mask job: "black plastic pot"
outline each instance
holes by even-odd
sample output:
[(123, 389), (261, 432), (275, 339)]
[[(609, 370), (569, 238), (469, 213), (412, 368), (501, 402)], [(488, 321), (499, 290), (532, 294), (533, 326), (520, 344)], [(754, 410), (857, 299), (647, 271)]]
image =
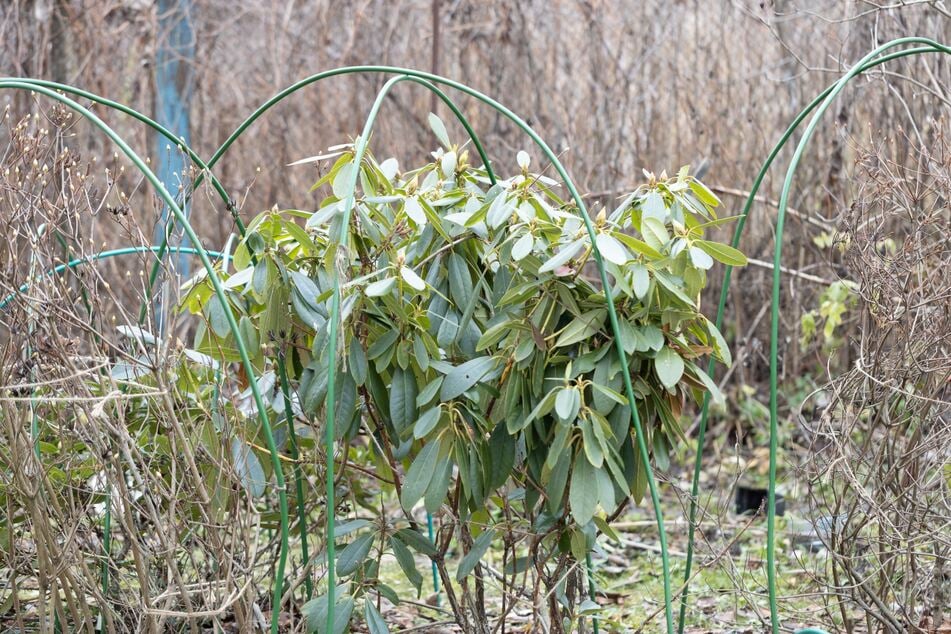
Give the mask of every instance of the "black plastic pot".
[[(760, 488), (737, 485), (735, 492), (735, 513), (742, 515), (757, 514), (761, 512), (765, 514), (768, 495), (768, 490), (764, 488)], [(782, 516), (785, 512), (785, 500), (782, 494), (776, 493), (776, 516)]]

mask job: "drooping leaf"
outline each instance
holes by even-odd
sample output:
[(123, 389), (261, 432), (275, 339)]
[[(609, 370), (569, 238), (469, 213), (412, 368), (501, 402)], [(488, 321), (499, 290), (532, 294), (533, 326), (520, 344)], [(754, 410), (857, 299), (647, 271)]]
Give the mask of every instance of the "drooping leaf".
[(478, 383), (485, 376), (495, 368), (496, 360), (492, 357), (485, 356), (472, 359), (454, 368), (447, 374), (440, 391), (440, 400), (445, 402), (458, 397)]
[(683, 375), (684, 369), (684, 362), (681, 356), (669, 346), (664, 346), (657, 354), (654, 360), (655, 369), (658, 376), (664, 386), (668, 388), (672, 388), (677, 385)]
[(486, 217), (486, 222), (490, 229), (497, 229), (508, 221), (514, 209), (515, 204), (505, 192), (500, 192), (492, 201), (489, 207)]
[(261, 464), (257, 456), (249, 446), (237, 438), (233, 438), (231, 444), (231, 450), (234, 467), (241, 480), (244, 487), (252, 497), (261, 497), (265, 492), (266, 478)]
[(576, 455), (572, 469), (569, 493), (569, 501), (572, 516), (580, 526), (585, 526), (592, 518), (597, 508), (598, 498), (598, 486), (594, 468), (582, 452)]
[(426, 443), (414, 460), (406, 474), (403, 481), (401, 496), (401, 501), (405, 509), (411, 509), (423, 496), (433, 477), (440, 450), (440, 441)]
[(390, 545), (394, 555), (403, 573), (407, 579), (419, 592), (422, 585), (422, 576), (417, 569), (415, 559), (405, 543), (395, 535), (391, 535), (389, 539)]
[(418, 439), (424, 438), (427, 434), (435, 428), (439, 421), (442, 412), (441, 408), (437, 406), (429, 409), (421, 415), (414, 425), (414, 437)]
[(630, 266), (630, 270), (632, 282), (632, 288), (636, 297), (642, 301), (647, 294), (650, 287), (650, 275), (647, 269), (643, 264), (635, 263)]
[(334, 536), (336, 540), (348, 534), (366, 527), (372, 523), (366, 519), (354, 519), (338, 523), (336, 523), (334, 527)]
[(415, 375), (412, 370), (404, 370), (398, 366), (394, 370), (390, 388), (389, 404), (390, 418), (394, 427), (400, 434), (416, 421), (417, 415), (416, 401), (418, 390)]
[(389, 630), (382, 616), (373, 604), (369, 596), (364, 599), (364, 619), (370, 634), (389, 634)]
[(219, 337), (227, 337), (230, 333), (230, 327), (227, 315), (231, 310), (230, 306), (224, 307), (215, 295), (214, 296), (209, 299), (207, 306), (207, 317), (213, 332)]
[(488, 549), (495, 536), (495, 529), (488, 529), (482, 533), (479, 537), (474, 540), (472, 547), (459, 564), (456, 575), (456, 580), (461, 581), (468, 576), (480, 561)]
[[(354, 606), (354, 601), (352, 597), (346, 597), (335, 602), (334, 620), (332, 633), (326, 631), (328, 606), (328, 595), (321, 595), (305, 603), (301, 608), (309, 633), (325, 634), (342, 634), (347, 630)], [(345, 586), (337, 586), (334, 596), (339, 597), (345, 593)]]
[(348, 575), (355, 571), (366, 559), (373, 545), (375, 537), (375, 533), (369, 532), (359, 536), (342, 550), (338, 556), (336, 567), (337, 573), (342, 576)]
[(559, 418), (564, 422), (572, 422), (577, 417), (581, 403), (581, 396), (579, 390), (575, 387), (567, 387), (560, 390), (555, 400), (555, 411)]
[(402, 542), (423, 555), (431, 556), (436, 554), (436, 548), (428, 538), (412, 528), (403, 528), (396, 531), (396, 534)]
[(600, 330), (605, 320), (607, 313), (606, 309), (594, 309), (574, 319), (561, 333), (553, 347), (558, 347), (569, 346), (589, 338)]
[(539, 269), (539, 273), (543, 273), (550, 272), (564, 265), (572, 258), (580, 252), (586, 242), (582, 239), (578, 239), (570, 243), (561, 247), (557, 253), (546, 261)]

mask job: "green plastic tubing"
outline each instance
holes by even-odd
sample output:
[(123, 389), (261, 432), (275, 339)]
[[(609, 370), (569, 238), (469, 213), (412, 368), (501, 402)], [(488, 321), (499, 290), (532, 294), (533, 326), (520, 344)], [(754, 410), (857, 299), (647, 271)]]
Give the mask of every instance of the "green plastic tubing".
[[(840, 80), (818, 95), (795, 119), (772, 150), (758, 173), (747, 199), (735, 230), (732, 245), (737, 248), (756, 196), (771, 165), (798, 127), (814, 109), (823, 103), (823, 108), (816, 116), (820, 116), (828, 106), (826, 100), (834, 99), (847, 81), (866, 70), (895, 59), (927, 53), (950, 53), (951, 49), (926, 38), (906, 38), (890, 42), (870, 53), (857, 64)], [(775, 478), (776, 442), (778, 423), (772, 405), (776, 397), (777, 386), (773, 376), (773, 370), (776, 364), (777, 354), (773, 349), (776, 343), (775, 332), (771, 337), (771, 424), (770, 459), (772, 476), (769, 481), (770, 485), (767, 547), (768, 575), (772, 629), (778, 632), (779, 620), (776, 604), (775, 569)], [(681, 598), (678, 631), (682, 634), (685, 626), (687, 599), (695, 543), (694, 530), (698, 505), (699, 483), (704, 443), (709, 411), (709, 395), (704, 398), (698, 431), (694, 473), (692, 480), (687, 556), (684, 578), (685, 588)], [(715, 322), (717, 329), (722, 327), (733, 267), (726, 266)], [(891, 53), (876, 59), (877, 55), (890, 48), (910, 43), (920, 43), (926, 46)], [(774, 272), (773, 312), (778, 311), (778, 290), (779, 268), (777, 259)], [(781, 256), (781, 226), (776, 237), (777, 257)], [(712, 360), (708, 367), (708, 373), (712, 378), (714, 369)], [(784, 218), (786, 206), (782, 206), (778, 215)]]
[[(0, 89), (12, 89), (32, 91), (62, 103), (88, 120), (113, 141), (150, 183), (163, 201), (168, 206), (196, 249), (196, 253), (208, 274), (218, 300), (224, 309), (230, 331), (234, 337), (241, 361), (249, 377), (253, 377), (254, 371), (248, 352), (228, 303), (227, 297), (208, 254), (194, 230), (171, 195), (144, 161), (129, 147), (127, 143), (96, 115), (75, 101), (49, 88), (26, 82), (14, 80), (0, 80)], [(277, 634), (278, 619), (282, 586), (288, 547), (288, 512), (285, 482), (277, 448), (261, 394), (255, 381), (249, 383), (269, 450), (280, 502), (281, 550), (278, 561), (273, 594), (273, 616), (271, 626), (272, 633)]]

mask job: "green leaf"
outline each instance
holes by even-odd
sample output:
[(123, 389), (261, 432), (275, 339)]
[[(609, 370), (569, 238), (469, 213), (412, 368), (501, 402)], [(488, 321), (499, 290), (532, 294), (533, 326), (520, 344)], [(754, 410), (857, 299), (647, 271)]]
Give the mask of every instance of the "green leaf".
[(230, 305), (226, 307), (222, 305), (217, 296), (214, 296), (209, 299), (207, 306), (207, 317), (214, 334), (222, 338), (227, 337), (230, 333), (230, 326), (227, 317), (227, 312), (231, 311)]
[(611, 527), (605, 520), (599, 517), (593, 517), (595, 524), (600, 531), (613, 541), (620, 543), (620, 539), (616, 532)]
[(716, 195), (701, 182), (695, 179), (690, 181), (690, 189), (699, 200), (708, 206), (714, 208), (720, 205), (720, 201)]
[(641, 203), (642, 219), (652, 218), (658, 221), (662, 224), (665, 223), (667, 216), (667, 208), (662, 194), (656, 191), (650, 191)]
[(337, 539), (362, 528), (368, 527), (371, 523), (368, 519), (361, 519), (357, 519), (349, 520), (335, 525), (334, 530), (334, 537)]
[(316, 283), (306, 275), (298, 271), (292, 270), (288, 270), (289, 275), (293, 284), (296, 289), (302, 296), (306, 300), (310, 303), (315, 303), (321, 292)]
[(456, 253), (452, 253), (449, 257), (447, 265), (450, 288), (450, 294), (454, 303), (458, 307), (464, 307), (470, 302), (474, 295), (473, 285), (466, 260), (461, 256)]
[(744, 266), (748, 264), (747, 258), (742, 252), (729, 246), (715, 242), (703, 240), (695, 240), (693, 244), (701, 249), (719, 262), (732, 266)]
[(660, 260), (664, 258), (663, 254), (646, 243), (633, 237), (623, 233), (619, 233), (614, 236), (630, 249), (647, 257), (653, 260)]
[(428, 122), (430, 127), (441, 144), (448, 149), (451, 145), (447, 130), (441, 119), (435, 113), (429, 113), (428, 118)]
[(725, 404), (725, 397), (714, 380), (705, 372), (702, 369), (692, 366), (694, 375), (705, 387), (710, 394), (712, 402), (717, 406), (721, 406)]
[(368, 363), (366, 354), (361, 343), (357, 337), (353, 337), (348, 353), (348, 369), (357, 386), (361, 386), (366, 382), (368, 369)]
[(418, 291), (423, 291), (426, 287), (425, 281), (421, 278), (411, 269), (408, 267), (404, 266), (399, 269), (400, 275), (409, 286)]
[(407, 216), (418, 226), (422, 226), (426, 224), (427, 220), (425, 212), (418, 199), (414, 196), (405, 199), (403, 209)]
[(265, 493), (266, 478), (262, 466), (257, 456), (251, 448), (238, 438), (232, 438), (231, 450), (234, 467), (241, 480), (244, 487), (252, 497), (260, 497)]
[(538, 403), (524, 420), (510, 419), (507, 422), (507, 427), (510, 433), (515, 433), (527, 426), (533, 421), (546, 415), (551, 411), (554, 406), (558, 391), (552, 390), (547, 393)]
[(689, 246), (689, 257), (694, 266), (699, 269), (706, 270), (712, 268), (714, 262), (711, 256), (704, 250), (696, 246)]
[(375, 533), (365, 533), (346, 546), (340, 553), (337, 559), (336, 571), (341, 577), (353, 573), (365, 561), (372, 547), (375, 537)]
[(560, 389), (555, 400), (555, 411), (559, 418), (564, 422), (573, 422), (577, 416), (580, 409), (581, 401), (581, 397), (580, 393), (576, 387), (569, 387)]
[(655, 369), (658, 376), (664, 386), (668, 388), (672, 388), (677, 385), (683, 375), (684, 369), (684, 362), (678, 353), (668, 346), (664, 346), (657, 354), (654, 360)]
[(369, 297), (379, 297), (388, 294), (394, 287), (397, 279), (392, 277), (388, 277), (381, 280), (376, 281), (367, 285), (364, 292)]
[(436, 427), (440, 419), (442, 411), (440, 407), (436, 406), (428, 410), (421, 415), (414, 425), (414, 437), (420, 439), (424, 437)]
[(601, 441), (596, 432), (598, 421), (587, 418), (582, 418), (579, 421), (582, 432), (584, 454), (588, 461), (594, 468), (599, 469), (604, 465), (604, 449)]
[(428, 384), (425, 387), (418, 395), (416, 403), (418, 408), (420, 408), (429, 403), (436, 395), (444, 379), (442, 375), (438, 376)]
[(551, 469), (547, 482), (543, 482), (548, 500), (547, 507), (552, 514), (556, 514), (562, 511), (561, 506), (564, 496), (570, 468), (572, 462), (570, 452), (562, 451), (554, 462), (554, 466)]
[(492, 357), (484, 356), (473, 359), (453, 368), (446, 376), (440, 391), (440, 400), (444, 402), (454, 399), (473, 387), (487, 374), (495, 368), (496, 360)]
[(496, 344), (512, 331), (513, 325), (511, 321), (507, 320), (503, 320), (487, 329), (481, 336), (476, 345), (476, 351), (482, 351)]
[(713, 340), (712, 342), (715, 354), (719, 357), (723, 364), (729, 367), (732, 365), (732, 355), (729, 347), (725, 339), (719, 330), (712, 321), (704, 317), (704, 321), (706, 326), (707, 331)]
[(647, 294), (650, 287), (650, 275), (648, 270), (643, 264), (635, 263), (630, 266), (630, 270), (632, 283), (632, 288), (636, 297), (641, 301)]
[(428, 556), (432, 556), (436, 554), (436, 548), (428, 538), (412, 528), (403, 528), (398, 530), (394, 533), (399, 537), (401, 541), (421, 554)]
[(502, 191), (493, 199), (489, 207), (486, 217), (486, 223), (492, 229), (497, 229), (508, 221), (515, 206), (515, 201), (510, 199), (507, 193)]
[(607, 313), (605, 309), (594, 309), (583, 314), (575, 319), (565, 327), (556, 341), (553, 347), (559, 347), (571, 345), (587, 339), (599, 331), (605, 320)]
[(429, 514), (434, 514), (439, 510), (446, 498), (451, 481), (453, 462), (447, 459), (442, 461), (437, 467), (435, 472), (424, 494), (424, 507)]
[(512, 248), (511, 252), (512, 260), (519, 261), (528, 255), (531, 251), (534, 244), (534, 236), (530, 233), (524, 233), (515, 243)]
[(613, 401), (621, 405), (627, 405), (628, 403), (627, 398), (606, 386), (595, 383), (592, 383), (592, 388), (596, 390)]
[(659, 220), (653, 217), (643, 218), (641, 232), (646, 243), (652, 248), (661, 251), (670, 239), (665, 225)]
[(575, 456), (571, 477), (569, 496), (569, 501), (571, 508), (571, 515), (579, 526), (585, 526), (593, 517), (597, 508), (598, 498), (598, 488), (595, 470), (582, 451)]
[(605, 233), (600, 233), (596, 235), (596, 245), (600, 253), (605, 260), (620, 266), (624, 265), (631, 258), (620, 242), (609, 234)]
[(398, 366), (394, 370), (390, 388), (389, 402), (390, 418), (396, 431), (400, 434), (416, 421), (417, 415), (416, 401), (418, 390), (415, 375), (412, 370), (404, 370)]
[(456, 575), (457, 581), (461, 581), (468, 576), (480, 561), (488, 549), (495, 536), (495, 529), (488, 529), (481, 534), (473, 543), (471, 550), (465, 556), (460, 563)]
[(565, 264), (572, 258), (579, 253), (585, 244), (585, 239), (578, 239), (568, 244), (562, 246), (558, 252), (544, 263), (539, 269), (539, 273), (551, 272)]
[(369, 634), (389, 634), (389, 630), (382, 616), (373, 604), (368, 595), (364, 601), (364, 619), (368, 628)]
[(692, 308), (696, 307), (695, 301), (688, 296), (675, 278), (660, 270), (654, 270), (654, 279), (656, 280), (679, 301)]
[(367, 352), (367, 358), (370, 360), (375, 360), (383, 356), (396, 342), (399, 338), (401, 333), (397, 328), (386, 332), (377, 338), (370, 346)]
[(457, 166), (457, 157), (454, 151), (449, 151), (444, 153), (440, 159), (440, 169), (445, 179), (451, 178), (454, 174)]
[(415, 458), (404, 478), (401, 493), (401, 502), (407, 510), (411, 509), (423, 496), (433, 477), (440, 451), (440, 441), (434, 441), (426, 444)]
[[(305, 603), (301, 608), (307, 627), (307, 632), (321, 634), (328, 634), (326, 628), (328, 605), (328, 595), (322, 595)], [(334, 620), (332, 634), (343, 634), (348, 627), (354, 606), (354, 601), (352, 597), (347, 597), (341, 601), (335, 602)], [(334, 594), (340, 597), (345, 591), (345, 586), (338, 586)]]
[(416, 567), (415, 559), (403, 541), (400, 540), (396, 535), (392, 535), (389, 539), (394, 556), (407, 579), (419, 592), (422, 585), (422, 577)]

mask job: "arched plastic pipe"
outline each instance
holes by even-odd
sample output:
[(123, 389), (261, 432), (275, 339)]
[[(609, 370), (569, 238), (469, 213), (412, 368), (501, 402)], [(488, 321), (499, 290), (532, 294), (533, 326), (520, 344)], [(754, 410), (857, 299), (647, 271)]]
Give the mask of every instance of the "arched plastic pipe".
[(785, 219), (793, 178), (806, 148), (825, 112), (851, 79), (860, 73), (864, 64), (888, 49), (907, 44), (926, 44), (946, 53), (951, 53), (951, 49), (926, 38), (911, 37), (897, 39), (880, 46), (867, 55), (839, 80), (833, 89), (814, 113), (797, 146), (788, 168), (781, 193), (777, 214), (773, 279), (771, 304), (770, 387), (770, 447), (767, 534), (767, 570), (770, 589), (770, 604), (773, 633), (778, 634), (779, 626), (775, 592), (775, 484), (777, 464), (778, 436), (778, 350), (779, 328), (779, 305), (781, 286), (781, 265), (783, 244), (782, 240)]
[[(818, 95), (794, 120), (771, 151), (756, 177), (735, 230), (732, 245), (737, 248), (756, 196), (769, 169), (782, 149), (809, 114), (822, 104), (822, 110), (815, 115), (819, 118), (847, 81), (865, 71), (894, 59), (927, 53), (950, 53), (951, 49), (927, 38), (903, 38), (885, 44), (863, 58), (845, 76)], [(685, 572), (685, 589), (681, 597), (679, 621), (679, 633), (683, 632), (686, 619), (687, 593), (690, 582), (695, 539), (694, 530), (698, 505), (699, 483), (704, 443), (709, 411), (709, 395), (704, 398), (698, 431), (694, 473), (692, 478), (691, 499), (688, 528), (688, 542)], [(768, 581), (771, 611), (771, 621), (775, 632), (778, 625), (778, 611), (776, 607), (774, 531), (775, 519), (775, 434), (776, 420), (771, 407), (771, 462), (773, 466), (768, 503), (773, 519), (767, 523), (774, 528), (768, 530)], [(722, 327), (733, 267), (726, 266), (715, 322), (717, 329)], [(876, 57), (892, 47), (911, 43), (926, 44), (923, 46)], [(775, 398), (776, 387), (771, 379), (771, 403)], [(771, 349), (771, 373), (777, 357)], [(708, 367), (708, 373), (712, 378), (714, 370), (712, 360)], [(774, 272), (774, 284), (779, 279), (778, 268)], [(780, 248), (781, 230), (777, 235), (777, 248)], [(775, 309), (779, 300), (774, 298), (773, 303)], [(780, 214), (785, 217), (785, 206)], [(773, 335), (771, 348), (776, 339)]]
[[(120, 136), (91, 111), (68, 97), (43, 86), (15, 80), (0, 80), (0, 89), (12, 89), (32, 91), (58, 101), (87, 119), (113, 141), (150, 183), (163, 201), (167, 205), (192, 242), (213, 286), (217, 299), (223, 307), (230, 331), (234, 337), (242, 364), (249, 376), (253, 376), (253, 369), (248, 352), (228, 303), (224, 290), (205, 249), (196, 233), (176, 202), (154, 173)], [(250, 386), (269, 450), (280, 502), (281, 546), (274, 585), (273, 601), (272, 633), (277, 634), (277, 629), (284, 569), (286, 562), (288, 546), (288, 526), (287, 497), (283, 473), (277, 449), (262, 397), (255, 381), (251, 381)]]

